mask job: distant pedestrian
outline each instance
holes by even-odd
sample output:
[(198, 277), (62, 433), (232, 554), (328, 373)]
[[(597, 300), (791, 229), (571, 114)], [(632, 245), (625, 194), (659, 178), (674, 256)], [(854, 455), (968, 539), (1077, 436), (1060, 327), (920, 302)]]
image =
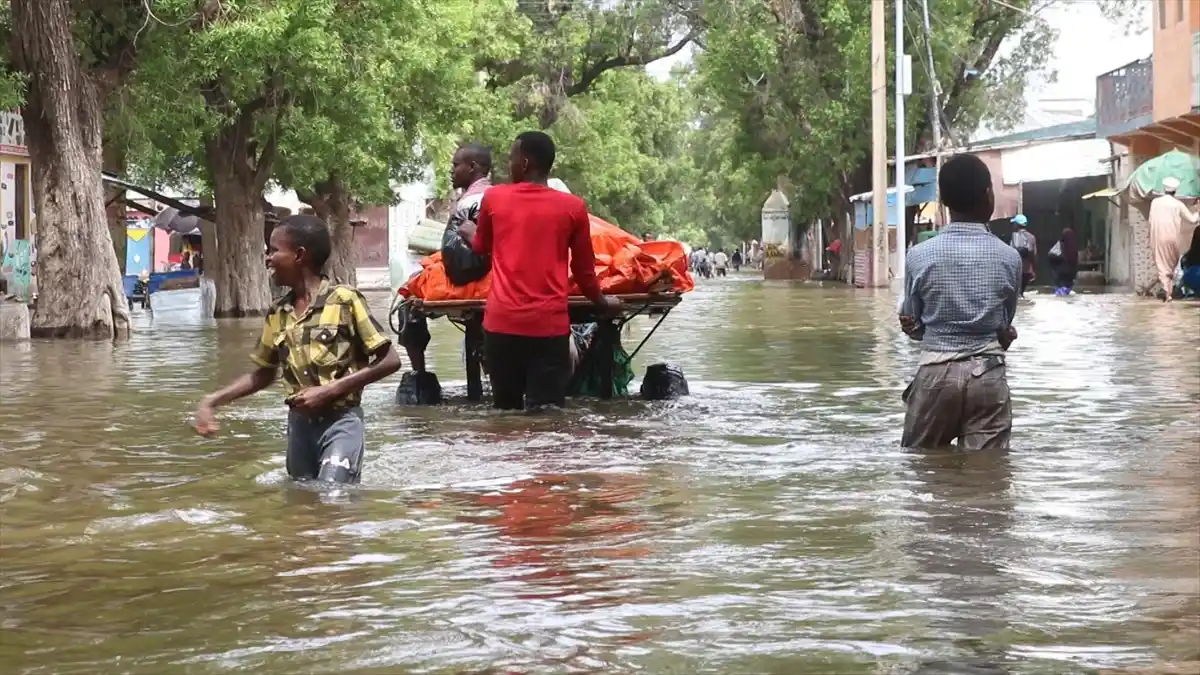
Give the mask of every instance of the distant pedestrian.
[(743, 257), (740, 248), (735, 248), (730, 257), (730, 263), (734, 271), (738, 272), (743, 264)]
[(1196, 214), (1192, 212), (1175, 196), (1180, 184), (1178, 178), (1168, 177), (1162, 180), (1164, 194), (1152, 201), (1149, 213), (1150, 237), (1159, 279), (1165, 293), (1164, 301), (1172, 300), (1175, 269), (1180, 260), (1181, 241), (1191, 241), (1190, 231), (1184, 232), (1184, 223), (1194, 227), (1200, 220)]
[(1027, 286), (1036, 278), (1037, 245), (1035, 236), (1027, 229), (1028, 223), (1026, 216), (1018, 213), (1012, 220), (1014, 230), (1011, 240), (1011, 245), (1018, 253), (1022, 260), (1022, 279), (1020, 291), (1020, 296), (1024, 297)]
[(1192, 234), (1189, 249), (1181, 255), (1179, 288), (1181, 296), (1188, 297), (1193, 297), (1200, 294), (1200, 227), (1192, 228)]
[(826, 258), (828, 262), (828, 268), (833, 278), (836, 278), (841, 266), (842, 240), (838, 238), (832, 241), (826, 248)]
[(1072, 292), (1078, 272), (1079, 262), (1079, 251), (1075, 231), (1071, 228), (1064, 228), (1059, 240), (1051, 250), (1049, 254), (1049, 260), (1055, 275), (1055, 296), (1069, 296)]
[(713, 257), (713, 266), (716, 276), (720, 277), (724, 277), (727, 275), (727, 271), (729, 260), (727, 254), (721, 249), (719, 249)]
[(939, 235), (912, 248), (907, 254), (904, 298), (901, 302), (900, 321), (904, 333), (921, 342), (922, 351), (916, 375), (902, 396), (907, 406), (902, 441), (904, 447), (928, 449), (945, 447), (956, 441), (960, 449), (1007, 448), (1012, 428), (1011, 398), (1006, 375), (1005, 352), (1017, 335), (1012, 326), (1021, 284), (1021, 257), (1015, 250), (991, 234), (987, 227), (995, 206), (990, 173), (984, 162), (971, 155), (957, 155), (946, 162), (938, 178), (942, 202), (949, 208), (952, 222), (940, 230)]
[(695, 250), (692, 255), (692, 264), (694, 273), (704, 278), (711, 278), (711, 266), (709, 260), (709, 252), (703, 247)]

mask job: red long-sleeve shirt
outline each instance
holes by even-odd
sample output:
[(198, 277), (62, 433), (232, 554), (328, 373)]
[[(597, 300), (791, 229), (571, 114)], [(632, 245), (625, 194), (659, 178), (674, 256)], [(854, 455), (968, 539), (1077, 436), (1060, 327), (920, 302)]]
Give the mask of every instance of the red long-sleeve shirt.
[(568, 309), (568, 265), (574, 275), (574, 280), (584, 295), (595, 301), (602, 294), (595, 273), (595, 260), (586, 205), (582, 199), (538, 184), (524, 182), (493, 187), (484, 195), (472, 247), (479, 253), (492, 255), (491, 287), (484, 318), (484, 329), (490, 332), (533, 337), (555, 337), (570, 334), (570, 323)]

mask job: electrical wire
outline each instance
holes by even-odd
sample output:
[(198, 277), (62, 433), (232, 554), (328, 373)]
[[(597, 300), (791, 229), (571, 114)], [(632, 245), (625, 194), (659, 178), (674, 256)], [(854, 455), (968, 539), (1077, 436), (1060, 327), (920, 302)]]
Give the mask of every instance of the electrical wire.
[[(936, 70), (932, 69), (926, 59), (918, 59), (921, 63), (927, 78), (933, 88), (936, 99), (936, 108), (938, 119), (935, 123), (939, 124), (942, 130), (951, 142), (951, 149), (957, 145), (954, 136), (950, 130), (950, 122), (945, 116), (940, 83), (936, 75)], [(915, 45), (918, 41), (911, 26), (911, 22), (906, 22), (906, 29), (911, 43)], [(925, 33), (925, 43), (929, 44), (933, 43), (931, 31)], [(914, 0), (905, 0), (906, 8), (913, 9)], [(935, 16), (931, 12), (929, 17)], [(964, 66), (969, 65), (964, 62)]]

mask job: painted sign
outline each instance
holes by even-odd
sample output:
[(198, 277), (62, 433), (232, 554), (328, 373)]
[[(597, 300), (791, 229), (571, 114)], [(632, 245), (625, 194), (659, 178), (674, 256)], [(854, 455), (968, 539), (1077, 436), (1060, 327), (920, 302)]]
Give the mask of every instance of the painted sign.
[(153, 262), (152, 255), (152, 248), (153, 236), (150, 228), (142, 228), (132, 227), (127, 229), (126, 268), (126, 275), (140, 276), (143, 272), (148, 273), (152, 271)]
[(28, 156), (23, 118), (19, 111), (0, 111), (0, 154)]
[(165, 272), (169, 270), (170, 266), (169, 258), (170, 250), (170, 236), (168, 232), (161, 228), (152, 228), (153, 236), (152, 252), (153, 262), (153, 270), (159, 272)]

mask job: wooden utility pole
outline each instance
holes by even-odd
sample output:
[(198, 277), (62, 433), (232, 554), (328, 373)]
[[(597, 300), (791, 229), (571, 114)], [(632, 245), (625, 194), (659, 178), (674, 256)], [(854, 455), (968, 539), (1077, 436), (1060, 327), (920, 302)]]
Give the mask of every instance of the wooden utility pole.
[(895, 142), (894, 181), (896, 193), (895, 202), (897, 255), (895, 275), (895, 279), (903, 279), (907, 243), (906, 202), (905, 103), (905, 97), (908, 93), (907, 60), (904, 53), (903, 24), (905, 2), (898, 0), (895, 3), (895, 32), (894, 36), (895, 64), (895, 99), (894, 124)]
[(887, 184), (886, 84), (885, 23), (885, 0), (872, 0), (871, 26), (872, 46), (872, 212), (872, 262), (873, 268), (872, 283), (873, 287), (889, 287), (889, 276), (887, 210), (886, 198)]

